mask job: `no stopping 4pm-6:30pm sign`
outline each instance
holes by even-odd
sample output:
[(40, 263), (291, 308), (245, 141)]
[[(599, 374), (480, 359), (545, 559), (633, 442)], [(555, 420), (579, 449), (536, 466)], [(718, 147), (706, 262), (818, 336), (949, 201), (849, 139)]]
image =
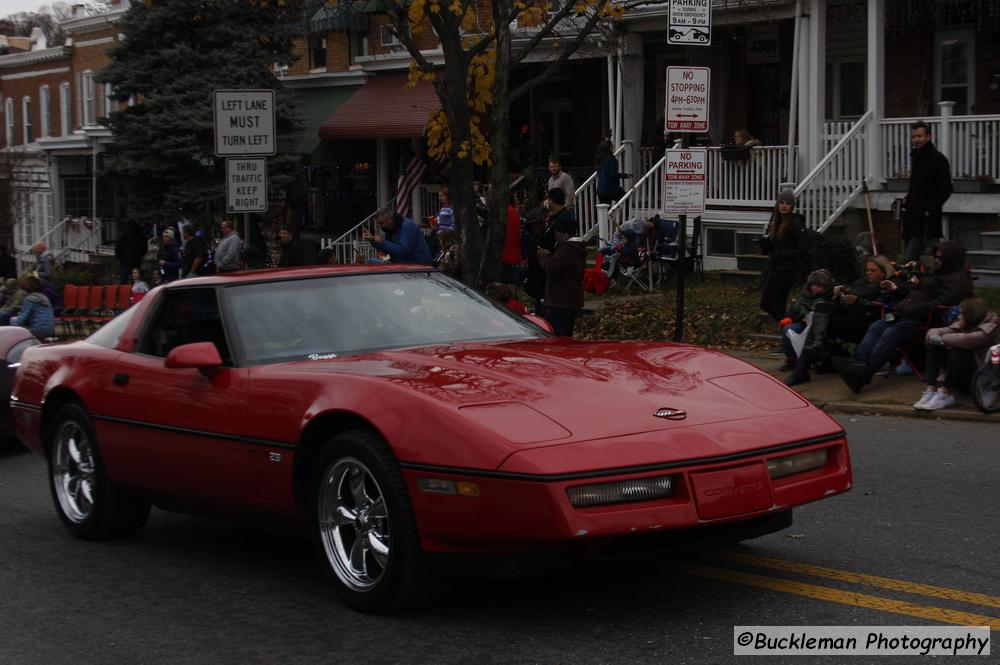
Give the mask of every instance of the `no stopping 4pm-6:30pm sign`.
[(666, 164), (664, 190), (664, 210), (671, 214), (702, 214), (705, 208), (706, 171), (707, 151), (703, 149), (672, 149), (666, 151)]

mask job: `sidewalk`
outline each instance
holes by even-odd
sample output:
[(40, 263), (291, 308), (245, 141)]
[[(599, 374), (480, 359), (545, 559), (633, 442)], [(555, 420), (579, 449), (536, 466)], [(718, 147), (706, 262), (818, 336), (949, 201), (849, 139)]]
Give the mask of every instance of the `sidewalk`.
[[(926, 386), (913, 375), (895, 376), (885, 379), (880, 376), (873, 377), (871, 384), (865, 387), (860, 394), (854, 395), (836, 373), (820, 374), (811, 371), (811, 382), (793, 388), (825, 411), (833, 413), (857, 413), (926, 418), (931, 419), (935, 418), (1000, 423), (1000, 414), (988, 415), (978, 411), (968, 396), (958, 395), (958, 406), (929, 412), (912, 409), (912, 404), (918, 400)], [(777, 371), (784, 357), (776, 353), (733, 351), (728, 353), (752, 364), (783, 381), (789, 373)]]

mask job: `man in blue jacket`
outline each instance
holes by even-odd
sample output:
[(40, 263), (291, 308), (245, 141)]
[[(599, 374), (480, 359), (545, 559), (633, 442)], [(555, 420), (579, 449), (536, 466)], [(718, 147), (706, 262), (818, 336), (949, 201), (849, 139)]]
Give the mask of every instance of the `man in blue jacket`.
[(432, 265), (433, 261), (428, 247), (422, 233), (414, 221), (388, 209), (383, 209), (376, 218), (376, 222), (383, 233), (370, 233), (367, 227), (363, 227), (363, 238), (368, 241), (379, 251), (388, 254), (392, 263), (401, 264), (409, 264)]

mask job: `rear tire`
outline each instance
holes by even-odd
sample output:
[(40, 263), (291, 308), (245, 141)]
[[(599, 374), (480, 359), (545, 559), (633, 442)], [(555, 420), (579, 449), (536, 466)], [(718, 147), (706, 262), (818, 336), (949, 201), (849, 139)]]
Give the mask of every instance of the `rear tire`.
[(74, 537), (85, 540), (99, 540), (135, 533), (146, 523), (151, 507), (150, 499), (137, 492), (120, 486), (107, 476), (101, 460), (96, 438), (86, 411), (78, 403), (69, 403), (60, 408), (47, 436), (50, 486), (56, 509), (62, 522)]
[(310, 521), (318, 553), (337, 592), (352, 607), (365, 612), (382, 613), (403, 609), (430, 600), (444, 588), (438, 578), (429, 571), (420, 548), (420, 539), (407, 488), (398, 464), (384, 441), (375, 433), (365, 430), (352, 430), (335, 436), (325, 445), (314, 473)]
[(971, 386), (971, 396), (977, 408), (984, 413), (990, 414), (1000, 412), (1000, 369), (989, 366), (978, 368), (974, 374)]

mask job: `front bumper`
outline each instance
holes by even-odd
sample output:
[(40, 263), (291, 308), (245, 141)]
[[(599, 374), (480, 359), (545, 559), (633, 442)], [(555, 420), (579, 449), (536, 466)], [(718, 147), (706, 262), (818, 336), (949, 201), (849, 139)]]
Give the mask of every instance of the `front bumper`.
[[(556, 476), (468, 471), (403, 464), (425, 552), (508, 553), (569, 546), (598, 553), (607, 550), (611, 542), (627, 536), (635, 544), (647, 539), (653, 547), (657, 538), (635, 538), (650, 534), (751, 521), (851, 489), (852, 477), (846, 440), (841, 436), (799, 446), (785, 445), (749, 454), (715, 460), (702, 458), (690, 464), (677, 463), (635, 471), (560, 475)], [(566, 493), (569, 486), (665, 475), (673, 475), (675, 492), (671, 497), (649, 501), (584, 508), (572, 507)], [(826, 448), (829, 453), (824, 467), (775, 479), (768, 477), (767, 461), (781, 456)], [(432, 478), (476, 483), (479, 496), (440, 495), (420, 490), (420, 478)]]

